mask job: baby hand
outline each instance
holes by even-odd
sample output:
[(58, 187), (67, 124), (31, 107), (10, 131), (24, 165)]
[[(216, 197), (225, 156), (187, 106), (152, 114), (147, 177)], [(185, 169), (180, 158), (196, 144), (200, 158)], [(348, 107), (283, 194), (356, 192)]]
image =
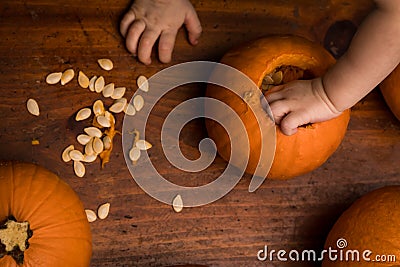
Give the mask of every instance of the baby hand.
[(136, 56), (137, 55), (140, 61), (147, 65), (151, 63), (151, 52), (155, 42), (159, 39), (158, 49), (159, 53), (159, 58), (161, 62), (166, 63), (170, 62), (172, 53), (174, 46), (177, 33), (183, 24), (186, 26), (190, 43), (193, 45), (197, 44), (202, 31), (201, 25), (196, 12), (194, 8), (188, 0), (135, 0), (128, 12), (126, 13), (121, 22), (120, 27), (121, 34), (126, 38), (126, 45), (128, 50)]
[(274, 87), (271, 92), (266, 95), (266, 98), (269, 103), (272, 113), (277, 124), (280, 124), (281, 131), (286, 135), (291, 135), (297, 132), (297, 127), (310, 123), (321, 122), (337, 117), (341, 114), (330, 101), (324, 90), (321, 78), (317, 78), (312, 80), (298, 80), (282, 85)]

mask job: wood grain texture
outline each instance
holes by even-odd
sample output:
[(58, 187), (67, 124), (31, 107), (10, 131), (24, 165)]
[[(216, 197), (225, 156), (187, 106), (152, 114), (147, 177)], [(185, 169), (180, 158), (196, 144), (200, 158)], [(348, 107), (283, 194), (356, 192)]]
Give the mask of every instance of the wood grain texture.
[[(179, 31), (172, 64), (160, 64), (153, 53), (153, 65), (145, 66), (136, 61), (126, 50), (118, 28), (120, 18), (130, 3), (124, 0), (86, 1), (52, 1), (48, 0), (20, 1), (2, 0), (0, 4), (0, 77), (1, 82), (0, 121), (0, 158), (36, 162), (56, 173), (77, 191), (86, 208), (96, 209), (100, 203), (111, 202), (109, 218), (91, 223), (93, 234), (93, 251), (92, 266), (164, 266), (190, 263), (214, 266), (319, 266), (319, 263), (257, 262), (256, 253), (266, 245), (274, 249), (322, 249), (326, 235), (342, 211), (361, 195), (380, 186), (400, 183), (400, 124), (388, 109), (379, 91), (375, 90), (354, 107), (348, 131), (342, 144), (332, 157), (320, 168), (308, 174), (289, 181), (267, 181), (254, 193), (247, 193), (250, 176), (245, 176), (228, 195), (216, 202), (202, 207), (185, 209), (177, 215), (170, 206), (160, 203), (144, 193), (132, 179), (124, 161), (120, 136), (116, 136), (116, 144), (110, 161), (102, 171), (98, 161), (88, 165), (85, 178), (75, 178), (71, 164), (65, 164), (61, 159), (61, 152), (68, 144), (77, 144), (75, 138), (87, 124), (74, 122), (73, 115), (82, 107), (90, 106), (100, 96), (78, 87), (76, 80), (63, 87), (45, 84), (45, 75), (72, 67), (76, 70), (82, 70), (90, 76), (96, 74), (104, 75), (106, 80), (128, 88), (128, 98), (136, 91), (135, 79), (141, 74), (149, 76), (170, 65), (193, 60), (218, 60), (229, 48), (258, 37), (273, 34), (297, 34), (322, 44), (326, 30), (334, 21), (347, 19), (358, 25), (371, 8), (371, 1), (326, 0), (322, 1), (307, 0), (193, 1), (203, 25), (203, 35), (198, 46), (193, 47), (188, 44), (184, 30)], [(192, 185), (206, 184), (216, 178), (224, 169), (226, 163), (218, 157), (212, 166), (198, 174), (183, 173), (172, 167), (163, 157), (159, 135), (163, 120), (172, 108), (186, 99), (204, 95), (204, 86), (194, 84), (179, 88), (166, 95), (151, 114), (147, 137), (155, 146), (150, 150), (150, 157), (162, 175), (179, 184)], [(180, 142), (183, 154), (194, 158), (198, 155), (197, 144), (206, 134), (203, 120), (199, 119), (189, 124), (182, 133)], [(40, 105), (41, 115), (35, 118), (26, 111), (25, 102), (30, 97), (35, 98)], [(102, 71), (97, 65), (96, 59), (105, 57), (111, 58), (115, 66), (111, 72)], [(38, 139), (41, 145), (31, 146), (31, 139)], [(118, 115), (117, 120), (120, 129), (122, 116)]]

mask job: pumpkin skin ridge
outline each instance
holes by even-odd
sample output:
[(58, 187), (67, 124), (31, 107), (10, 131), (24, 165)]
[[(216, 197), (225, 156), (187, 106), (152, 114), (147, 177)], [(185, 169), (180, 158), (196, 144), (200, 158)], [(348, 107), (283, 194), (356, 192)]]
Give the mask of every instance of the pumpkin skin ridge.
[[(35, 212), (39, 209), (43, 208), (43, 205), (45, 205), (47, 200), (52, 196), (54, 192), (61, 184), (61, 179), (59, 179), (55, 181), (57, 182), (52, 183), (51, 192), (50, 190), (46, 196), (45, 197), (42, 193), (40, 196), (40, 202), (37, 203), (34, 210), (30, 209), (27, 213), (23, 212), (23, 213), (19, 215), (23, 221), (28, 221), (32, 220), (32, 217), (35, 216)], [(30, 180), (29, 188), (29, 192), (35, 193), (30, 190), (32, 186), (35, 175), (37, 175), (38, 169), (38, 165), (35, 169), (35, 173), (34, 174)], [(35, 225), (32, 225), (31, 221), (30, 223), (32, 231), (33, 230), (39, 228)], [(49, 175), (53, 176), (53, 173), (48, 172), (47, 175)], [(26, 205), (20, 205), (23, 207), (20, 207), (24, 210), (23, 208)], [(30, 196), (26, 196), (25, 200), (24, 201), (25, 203), (26, 199)], [(44, 218), (41, 215), (41, 218), (46, 219), (49, 217)], [(21, 212), (20, 209), (19, 212)]]
[[(13, 179), (9, 179), (13, 182), (12, 189), (12, 195), (11, 204), (10, 206), (11, 210), (16, 210), (14, 209), (15, 193), (15, 189), (16, 187), (15, 182)], [(37, 168), (35, 168), (32, 174), (33, 175), (30, 175), (28, 179), (29, 183), (28, 189), (29, 193), (32, 185), (32, 180), (34, 176), (35, 176), (37, 172)], [(13, 164), (12, 167), (12, 177), (14, 177), (14, 173), (15, 173), (19, 172), (16, 169), (16, 165)], [(13, 216), (18, 220), (16, 221), (24, 221), (24, 219), (22, 218), (18, 218), (19, 216), (15, 214), (9, 214)], [(27, 195), (25, 195), (25, 197), (23, 201), (21, 202), (26, 202)], [(18, 163), (20, 163), (19, 161)]]
[[(9, 192), (10, 196), (8, 197), (12, 200), (11, 204), (14, 200), (14, 187), (15, 187), (13, 179), (10, 178), (6, 180), (9, 180), (11, 190)], [(14, 177), (14, 171), (15, 173), (14, 167), (13, 165), (11, 169), (10, 167), (11, 174), (7, 177)], [(12, 208), (11, 205), (8, 205), (8, 209), (7, 214), (12, 215), (11, 212)], [(0, 217), (0, 222), (2, 222), (6, 220), (7, 218), (7, 216), (2, 217), (4, 218)], [(4, 164), (1, 160), (0, 162), (0, 167)], [(0, 195), (1, 197), (1, 193)], [(1, 213), (1, 209), (0, 211)]]
[[(41, 208), (45, 203), (47, 198), (49, 198), (54, 192), (58, 185), (59, 181), (54, 186), (52, 189), (52, 191), (38, 203), (39, 204), (35, 206), (35, 209), (31, 209), (30, 208), (29, 213), (26, 214), (26, 218), (21, 218), (22, 221), (29, 221), (29, 217), (30, 218), (36, 213), (38, 209), (42, 209)], [(30, 223), (32, 231), (34, 229), (31, 223)]]
[[(298, 67), (308, 71), (316, 77), (323, 75), (335, 62), (334, 58), (325, 50), (318, 45), (300, 37), (291, 37), (274, 36), (259, 39), (250, 44), (235, 48), (228, 52), (222, 57), (221, 62), (237, 69), (249, 77), (259, 88), (265, 75), (269, 73), (283, 65)], [(270, 171), (266, 178), (275, 179), (287, 179), (302, 175), (318, 168), (336, 151), (345, 135), (350, 118), (349, 108), (336, 118), (324, 122), (312, 123), (312, 129), (300, 127), (295, 135), (285, 136), (276, 125), (276, 138), (284, 140), (289, 143), (298, 138), (300, 139), (308, 140), (313, 144), (312, 135), (319, 132), (318, 138), (328, 139), (321, 148), (319, 141), (312, 152), (306, 150), (306, 154), (299, 152), (304, 161), (317, 162), (309, 165), (286, 152), (282, 157), (276, 152)], [(251, 111), (246, 112), (242, 105), (246, 105), (243, 100), (232, 97), (231, 93), (216, 89), (210, 84), (207, 88), (206, 96), (220, 100), (233, 108), (243, 122), (250, 137), (250, 158), (246, 172), (252, 174), (256, 167), (260, 153), (257, 149), (258, 142), (251, 139), (259, 139), (259, 129), (252, 129), (250, 123), (246, 122), (250, 118), (256, 119)], [(228, 162), (230, 154), (230, 141), (226, 134), (221, 132), (221, 127), (210, 120), (206, 120), (206, 127), (210, 137), (215, 141), (219, 155)], [(288, 154), (289, 161), (302, 163), (294, 171), (295, 164), (284, 163)], [(276, 171), (281, 165), (290, 171)], [(280, 150), (277, 140), (276, 151)], [(333, 143), (328, 145), (329, 141)]]
[[(67, 223), (61, 223), (61, 222), (56, 224), (53, 222), (49, 225), (50, 224), (45, 222), (47, 221), (48, 222), (51, 217), (51, 216), (42, 216), (40, 219), (42, 220), (35, 223), (34, 229), (42, 229), (40, 230), (46, 229), (50, 226), (54, 227), (58, 227), (76, 222), (74, 220), (70, 221)], [(69, 203), (70, 205), (62, 207), (68, 210), (68, 208), (70, 208), (78, 204), (78, 202), (72, 202), (74, 203)], [(57, 213), (54, 213), (53, 216), (62, 215), (63, 215), (64, 212), (60, 210), (58, 210)], [(76, 219), (76, 221), (80, 221), (83, 219)], [(30, 216), (29, 218), (31, 218)]]
[(50, 232), (58, 228), (66, 225), (70, 225), (70, 226), (75, 224), (79, 224), (83, 221), (79, 219), (74, 219), (76, 220), (67, 223), (63, 223), (55, 224), (54, 223), (50, 225), (43, 225), (39, 227), (38, 227), (34, 230), (41, 232), (39, 233), (44, 233), (48, 231), (50, 231)]
[[(34, 249), (40, 253), (44, 253), (48, 254), (50, 252), (52, 253), (50, 254), (53, 258), (58, 260), (61, 261), (61, 265), (53, 265), (50, 267), (61, 266), (76, 266), (76, 263), (72, 261), (71, 263), (71, 259), (67, 257), (61, 258), (56, 254), (56, 252), (53, 247), (46, 245), (35, 243), (34, 248), (33, 246)], [(34, 264), (30, 266), (35, 267), (37, 266), (37, 262), (33, 262)], [(39, 251), (42, 250), (43, 252)], [(23, 265), (24, 267), (26, 266), (24, 265)], [(46, 265), (45, 265), (46, 267), (48, 266)]]

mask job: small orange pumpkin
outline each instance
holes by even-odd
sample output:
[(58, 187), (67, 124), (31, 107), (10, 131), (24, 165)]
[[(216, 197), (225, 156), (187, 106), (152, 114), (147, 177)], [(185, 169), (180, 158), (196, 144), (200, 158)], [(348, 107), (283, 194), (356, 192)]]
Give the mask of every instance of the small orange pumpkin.
[[(400, 214), (400, 186), (387, 186), (368, 193), (353, 203), (338, 219), (328, 235), (325, 245), (325, 250), (337, 250), (337, 253), (333, 254), (330, 259), (327, 253), (322, 265), (324, 267), (346, 267), (361, 266), (365, 267), (384, 266), (398, 266), (398, 259), (400, 259), (400, 230), (399, 226)], [(359, 261), (355, 261), (357, 254), (350, 254), (351, 251), (358, 251)], [(372, 252), (365, 255), (366, 259), (363, 258), (363, 253), (369, 250)], [(343, 260), (340, 260), (340, 250), (342, 250)], [(336, 254), (337, 260), (333, 261)], [(376, 258), (378, 255), (380, 259)]]
[[(334, 58), (320, 46), (300, 37), (290, 36), (274, 36), (262, 38), (234, 49), (225, 54), (221, 62), (237, 69), (246, 75), (260, 88), (265, 76), (277, 70), (283, 70), (283, 82), (300, 78), (295, 72), (307, 74), (307, 79), (323, 75), (335, 62)], [(267, 177), (273, 179), (287, 179), (307, 173), (315, 169), (324, 163), (338, 147), (344, 137), (350, 117), (350, 111), (346, 110), (337, 118), (324, 122), (314, 124), (299, 128), (297, 133), (291, 136), (284, 135), (277, 126), (276, 131), (276, 151), (270, 171)], [(208, 85), (206, 96), (217, 99), (225, 103), (235, 110), (243, 122), (249, 136), (250, 148), (250, 156), (246, 172), (253, 173), (256, 168), (260, 153), (260, 131), (253, 113), (247, 107), (243, 100), (227, 89), (213, 85)], [(230, 139), (224, 128), (214, 121), (206, 119), (206, 125), (209, 136), (215, 141), (219, 155), (228, 161), (230, 156)], [(294, 73), (289, 69), (295, 69)], [(290, 70), (285, 73), (285, 69)]]
[(56, 267), (89, 266), (92, 250), (90, 227), (82, 204), (75, 192), (63, 181), (49, 171), (37, 165), (25, 163), (0, 162), (0, 266), (10, 267), (23, 266), (52, 266)]
[(394, 70), (379, 86), (381, 90), (383, 96), (387, 104), (395, 116), (400, 120), (400, 65), (398, 65)]

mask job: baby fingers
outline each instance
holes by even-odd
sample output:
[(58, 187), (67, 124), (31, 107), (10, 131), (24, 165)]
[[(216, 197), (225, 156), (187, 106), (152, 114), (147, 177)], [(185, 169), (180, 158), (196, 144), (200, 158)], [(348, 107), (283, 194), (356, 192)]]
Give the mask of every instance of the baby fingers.
[(280, 128), (282, 132), (286, 135), (292, 135), (296, 133), (298, 127), (304, 125), (308, 123), (307, 116), (304, 116), (304, 114), (300, 112), (290, 112), (281, 120), (280, 124)]
[(126, 40), (126, 46), (128, 50), (129, 51), (133, 54), (135, 55), (137, 54), (137, 50), (138, 44), (140, 37), (144, 31), (146, 26), (144, 21), (142, 20), (135, 20), (130, 26), (127, 33)]
[(280, 124), (282, 119), (290, 112), (289, 106), (285, 104), (285, 101), (283, 100), (279, 101), (275, 101), (270, 104), (270, 107), (276, 124)]
[(126, 35), (130, 26), (135, 19), (136, 17), (134, 11), (131, 9), (129, 9), (129, 10), (124, 16), (120, 23), (120, 31), (123, 37), (126, 37)]
[(197, 15), (196, 11), (192, 8), (188, 13), (186, 16), (184, 23), (188, 31), (188, 35), (190, 43), (193, 45), (197, 45), (197, 44), (202, 32), (202, 29), (201, 24)]
[(270, 103), (270, 104), (275, 101), (284, 99), (285, 98), (283, 93), (281, 89), (283, 88), (282, 84), (281, 86), (276, 86), (270, 89), (265, 95), (265, 97), (268, 103)]
[(172, 55), (173, 50), (177, 33), (176, 31), (163, 31), (160, 37), (159, 44), (159, 57), (160, 61), (164, 63), (168, 63), (171, 61)]
[(147, 65), (151, 64), (151, 55), (152, 49), (154, 45), (160, 34), (160, 32), (155, 30), (149, 29), (144, 31), (140, 39), (138, 47), (138, 57), (140, 61)]

